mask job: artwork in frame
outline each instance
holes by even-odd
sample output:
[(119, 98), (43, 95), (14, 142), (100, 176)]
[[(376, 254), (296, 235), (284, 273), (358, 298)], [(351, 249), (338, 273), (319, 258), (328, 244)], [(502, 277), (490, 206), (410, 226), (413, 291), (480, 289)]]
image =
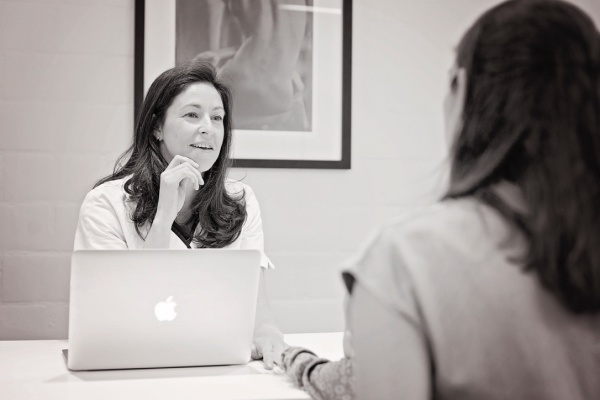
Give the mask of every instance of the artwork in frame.
[(211, 60), (233, 89), (233, 137), (232, 156), (235, 167), (350, 169), (351, 127), (351, 38), (352, 0), (135, 0), (135, 70), (134, 105), (136, 116), (147, 89), (159, 74), (180, 62), (194, 58)]

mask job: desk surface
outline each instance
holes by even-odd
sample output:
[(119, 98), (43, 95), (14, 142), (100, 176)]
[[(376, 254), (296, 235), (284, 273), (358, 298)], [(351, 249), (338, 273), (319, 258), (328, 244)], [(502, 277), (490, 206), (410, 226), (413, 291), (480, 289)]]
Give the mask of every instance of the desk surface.
[[(284, 373), (278, 369), (271, 371), (265, 370), (261, 361), (254, 361), (244, 365), (215, 367), (174, 368), (72, 372), (67, 369), (61, 351), (69, 346), (67, 340), (45, 340), (41, 341), (0, 341), (0, 399), (42, 399), (46, 400), (63, 399), (195, 399), (310, 399), (306, 393), (294, 387)], [(342, 333), (286, 334), (285, 339), (288, 344), (307, 347), (323, 357), (338, 361), (343, 356)]]

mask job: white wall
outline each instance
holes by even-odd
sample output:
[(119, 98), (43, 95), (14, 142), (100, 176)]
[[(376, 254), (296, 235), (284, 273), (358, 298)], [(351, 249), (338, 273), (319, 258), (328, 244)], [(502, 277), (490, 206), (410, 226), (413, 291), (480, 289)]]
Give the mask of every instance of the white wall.
[(81, 201), (96, 179), (109, 172), (116, 156), (127, 146), (133, 122), (133, 0), (82, 0), (10, 1), (2, 0), (0, 6), (0, 191), (0, 339), (63, 338), (67, 337), (69, 268), (75, 226)]
[[(94, 182), (111, 171), (114, 160), (129, 144), (133, 121), (133, 0), (0, 0), (0, 251), (0, 339), (67, 338), (69, 260), (80, 201)], [(353, 41), (352, 169), (348, 171), (314, 170), (236, 169), (231, 173), (253, 187), (261, 203), (266, 239), (266, 250), (278, 269), (268, 273), (268, 288), (277, 317), (285, 332), (342, 330), (342, 290), (337, 267), (377, 224), (404, 210), (433, 201), (443, 188), (442, 173), (445, 150), (441, 106), (454, 46), (475, 17), (498, 0), (354, 0)], [(576, 1), (600, 20), (599, 0)]]

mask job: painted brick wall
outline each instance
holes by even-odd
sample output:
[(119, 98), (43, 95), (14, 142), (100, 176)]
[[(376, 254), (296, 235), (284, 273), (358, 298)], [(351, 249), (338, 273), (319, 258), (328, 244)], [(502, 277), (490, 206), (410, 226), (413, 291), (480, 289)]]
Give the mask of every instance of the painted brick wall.
[[(0, 223), (0, 339), (67, 338), (69, 259), (80, 202), (93, 183), (111, 171), (115, 158), (129, 145), (133, 120), (133, 0), (0, 0)], [(371, 230), (390, 216), (433, 201), (443, 188), (445, 141), (443, 137), (442, 105), (453, 48), (472, 20), (497, 0), (354, 0), (353, 45), (352, 170), (346, 171), (253, 169), (235, 169), (231, 175), (251, 185), (259, 198), (263, 215), (267, 252), (278, 269), (269, 272), (267, 286), (276, 316), (285, 332), (333, 331), (343, 329), (343, 290), (337, 266), (354, 251)], [(600, 20), (599, 0), (576, 1)]]
[(0, 6), (0, 174), (0, 339), (66, 338), (68, 321), (69, 265), (75, 226), (81, 201), (93, 182), (111, 170), (114, 159), (129, 143), (133, 116), (133, 0), (82, 0), (10, 1), (2, 0)]

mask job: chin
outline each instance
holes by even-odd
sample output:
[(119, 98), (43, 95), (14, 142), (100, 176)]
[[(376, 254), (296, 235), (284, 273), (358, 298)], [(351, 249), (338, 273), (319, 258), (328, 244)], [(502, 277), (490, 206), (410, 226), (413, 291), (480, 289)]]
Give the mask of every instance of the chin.
[(214, 160), (198, 159), (193, 160), (196, 161), (199, 165), (199, 166), (198, 170), (202, 173), (206, 172), (207, 171), (212, 168), (212, 167), (216, 161), (216, 159)]

